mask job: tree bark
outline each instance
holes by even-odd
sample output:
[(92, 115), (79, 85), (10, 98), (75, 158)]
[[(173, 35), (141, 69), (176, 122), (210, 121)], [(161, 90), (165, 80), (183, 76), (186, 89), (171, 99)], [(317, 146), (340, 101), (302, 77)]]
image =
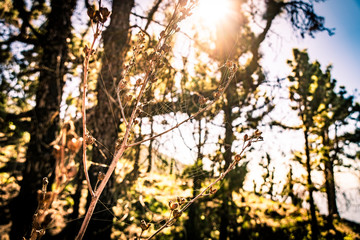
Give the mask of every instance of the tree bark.
[[(153, 145), (154, 139), (152, 139), (149, 141), (148, 154), (148, 162), (147, 173), (150, 173), (152, 169), (152, 159)], [(153, 116), (150, 116), (149, 119), (150, 123), (151, 121), (150, 130), (150, 136), (153, 136), (154, 132), (153, 127), (154, 127), (154, 123)]]
[[(129, 19), (131, 10), (134, 5), (134, 0), (114, 0), (112, 4), (112, 12), (110, 25), (103, 34), (104, 44), (104, 56), (102, 60), (102, 68), (97, 83), (97, 104), (94, 110), (94, 117), (90, 120), (92, 129), (88, 129), (101, 144), (97, 144), (92, 154), (92, 161), (98, 163), (105, 164), (109, 164), (115, 151), (115, 145), (118, 138), (119, 128), (121, 121), (121, 117), (119, 107), (109, 100), (108, 94), (117, 100), (114, 80), (120, 80), (122, 76), (123, 65), (126, 54), (129, 48)], [(93, 217), (102, 221), (91, 220), (86, 232), (85, 239), (110, 239), (113, 218), (113, 214), (111, 209), (112, 197), (112, 189), (116, 180), (112, 177), (105, 188), (99, 200), (106, 205), (110, 204), (108, 208), (104, 210), (104, 206), (98, 203)], [(91, 183), (95, 185), (98, 173), (101, 172), (105, 173), (107, 169), (98, 165), (92, 165), (89, 170), (89, 175)], [(88, 202), (91, 202), (89, 197)]]
[(71, 17), (76, 4), (76, 0), (53, 0), (51, 3), (51, 11), (48, 17), (48, 22), (46, 28), (46, 33), (39, 39), (41, 44), (42, 54), (39, 65), (41, 69), (38, 81), (38, 86), (36, 94), (36, 103), (31, 118), (32, 125), (30, 132), (31, 136), (27, 151), (25, 168), (23, 172), (23, 178), (20, 184), (21, 189), (19, 194), (12, 202), (10, 207), (12, 222), (12, 226), (10, 235), (11, 239), (21, 239), (31, 228), (32, 217), (37, 207), (37, 191), (41, 189), (43, 177), (52, 177), (52, 173), (54, 172), (55, 160), (52, 154), (52, 148), (49, 144), (54, 141), (59, 128), (59, 113), (62, 94), (65, 81), (64, 77), (67, 71), (65, 64), (68, 59), (68, 47), (67, 39), (71, 37)]
[[(224, 112), (225, 133), (224, 146), (224, 151), (223, 158), (224, 156), (225, 165), (223, 169), (227, 169), (232, 161), (232, 153), (231, 149), (234, 137), (233, 128), (232, 124), (233, 122), (232, 110), (234, 99), (236, 95), (236, 88), (229, 87), (226, 91), (225, 95), (226, 101), (223, 108)], [(232, 192), (228, 189), (229, 187), (224, 184), (223, 195), (220, 218), (220, 235), (219, 240), (227, 240), (229, 233), (228, 234), (229, 219), (229, 202), (232, 201)], [(226, 180), (228, 185), (230, 180)]]
[[(332, 158), (330, 157), (329, 152), (327, 149), (324, 155), (324, 166), (325, 184), (328, 203), (328, 224), (329, 228), (333, 228), (333, 218), (338, 215), (338, 211), (336, 201), (336, 191), (335, 186), (334, 171), (333, 166), (334, 168), (334, 163)], [(328, 130), (327, 128), (322, 131), (324, 132), (323, 133), (322, 138), (324, 147), (325, 146), (330, 146), (329, 142), (330, 142), (328, 134)]]
[[(191, 240), (201, 240), (201, 232), (204, 232), (201, 228), (201, 223), (200, 214), (201, 216), (200, 203), (195, 201), (189, 209), (189, 213), (188, 214), (189, 218), (185, 225), (186, 231), (186, 239)], [(202, 161), (203, 156), (202, 151), (203, 142), (201, 136), (202, 130), (201, 119), (199, 119), (198, 122), (198, 128), (199, 132), (198, 132), (197, 155), (197, 159), (195, 163), (195, 168), (198, 169), (199, 167), (203, 168)], [(201, 188), (201, 184), (203, 180), (203, 176), (196, 174), (195, 173), (193, 180), (193, 197), (197, 196), (199, 191)]]
[(306, 169), (308, 174), (307, 177), (307, 182), (309, 194), (310, 213), (311, 215), (311, 231), (312, 231), (311, 235), (311, 239), (313, 240), (317, 240), (319, 235), (318, 222), (317, 223), (316, 213), (316, 209), (313, 196), (314, 187), (312, 182), (311, 175), (311, 166), (310, 149), (308, 137), (308, 131), (310, 131), (306, 128), (304, 132), (305, 143), (306, 161)]

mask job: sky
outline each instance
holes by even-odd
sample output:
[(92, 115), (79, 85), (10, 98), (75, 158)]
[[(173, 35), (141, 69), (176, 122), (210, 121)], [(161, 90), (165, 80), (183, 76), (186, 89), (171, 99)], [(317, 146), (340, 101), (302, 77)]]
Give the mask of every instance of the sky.
[[(293, 33), (290, 25), (281, 20), (276, 23), (281, 26), (281, 30), (277, 29), (275, 24), (274, 29), (279, 36), (273, 37), (268, 41), (270, 49), (265, 50), (267, 57), (266, 62), (271, 68), (273, 75), (283, 76), (286, 66), (286, 59), (292, 59), (292, 54), (291, 49), (295, 47), (301, 49), (307, 48), (311, 61), (318, 60), (324, 69), (329, 64), (333, 65), (332, 75), (338, 82), (339, 85), (344, 85), (350, 93), (354, 93), (354, 90), (360, 88), (360, 0), (328, 0), (325, 2), (315, 3), (315, 12), (319, 15), (325, 17), (325, 26), (329, 28), (334, 28), (335, 35), (329, 36), (326, 31), (315, 34), (315, 39), (307, 36), (303, 39), (300, 36)], [(274, 62), (278, 63), (274, 70)]]
[(319, 4), (316, 9), (321, 15), (325, 16), (325, 22), (327, 26), (335, 28), (335, 35), (329, 37), (325, 34), (321, 34), (315, 39), (305, 39), (307, 40), (303, 43), (308, 46), (310, 54), (318, 58), (321, 63), (326, 64), (332, 63), (334, 77), (342, 84), (351, 89), (360, 88), (360, 0), (347, 0), (343, 1), (335, 0), (328, 0), (327, 2)]

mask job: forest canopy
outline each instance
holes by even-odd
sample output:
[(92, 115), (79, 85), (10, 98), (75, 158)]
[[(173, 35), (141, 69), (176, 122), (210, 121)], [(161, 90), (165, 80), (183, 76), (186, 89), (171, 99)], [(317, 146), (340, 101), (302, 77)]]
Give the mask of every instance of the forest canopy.
[(329, 38), (337, 32), (315, 10), (315, 5), (327, 4), (326, 1), (260, 0), (117, 0), (57, 0), (44, 1), (5, 0), (0, 3), (0, 187), (1, 239), (247, 239), (360, 239), (360, 228), (357, 209), (349, 220), (342, 213), (356, 209), (360, 193), (359, 97), (340, 84), (332, 77), (333, 65), (324, 66), (305, 49), (293, 48), (291, 58), (284, 62), (284, 71), (274, 78), (274, 73), (264, 60), (271, 51), (268, 42), (282, 30), (276, 21), (285, 21), (288, 27), (287, 33), (300, 38), (309, 37), (316, 38), (319, 33), (327, 33)]

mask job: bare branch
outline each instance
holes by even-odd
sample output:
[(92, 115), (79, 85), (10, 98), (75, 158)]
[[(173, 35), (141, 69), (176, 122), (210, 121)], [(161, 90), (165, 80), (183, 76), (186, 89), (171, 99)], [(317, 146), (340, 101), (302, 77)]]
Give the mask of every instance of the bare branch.
[[(199, 115), (209, 109), (213, 104), (217, 102), (218, 98), (215, 98), (208, 104), (203, 108), (201, 109), (196, 113), (172, 127), (165, 131), (161, 133), (143, 140), (135, 143), (130, 144), (126, 147), (131, 147), (136, 145), (141, 144), (152, 139), (159, 137), (177, 128), (186, 122), (197, 117)], [(233, 79), (236, 73), (236, 69), (234, 69), (230, 71), (232, 71), (232, 74), (230, 75), (225, 87), (223, 89), (220, 93), (220, 95), (222, 95), (228, 87), (230, 83)]]

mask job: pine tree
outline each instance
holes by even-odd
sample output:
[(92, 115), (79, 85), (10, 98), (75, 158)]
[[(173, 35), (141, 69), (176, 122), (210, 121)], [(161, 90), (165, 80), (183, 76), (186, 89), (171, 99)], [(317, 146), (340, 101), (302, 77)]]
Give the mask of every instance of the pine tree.
[[(331, 78), (331, 66), (328, 66), (324, 73), (319, 74), (316, 76), (318, 85), (314, 100), (320, 103), (318, 107), (316, 117), (314, 118), (315, 132), (320, 141), (317, 151), (321, 158), (325, 179), (325, 187), (328, 204), (328, 224), (330, 228), (333, 228), (333, 218), (339, 216), (336, 200), (336, 187), (334, 171), (334, 167), (341, 166), (340, 155), (346, 155), (345, 144), (346, 141), (353, 142), (358, 131), (358, 128), (347, 128), (343, 126), (354, 126), (354, 121), (359, 115), (359, 104), (354, 102), (354, 96), (346, 94), (348, 93), (342, 85), (339, 92), (336, 91), (336, 80)], [(347, 158), (356, 158), (348, 154)], [(343, 130), (341, 134), (339, 134), (339, 129)], [(355, 144), (359, 142), (359, 140), (355, 140)], [(330, 133), (334, 131), (334, 135)]]
[(293, 68), (292, 73), (288, 78), (292, 85), (289, 87), (290, 99), (292, 103), (291, 108), (298, 113), (299, 118), (301, 121), (305, 145), (305, 166), (307, 173), (307, 180), (306, 184), (309, 195), (309, 202), (310, 206), (312, 239), (317, 239), (319, 234), (318, 223), (316, 215), (316, 208), (313, 195), (315, 189), (311, 175), (313, 169), (311, 155), (311, 147), (310, 136), (314, 127), (314, 118), (316, 115), (320, 102), (315, 100), (317, 97), (321, 97), (315, 94), (319, 90), (318, 85), (317, 77), (321, 72), (319, 63), (309, 63), (309, 58), (306, 51), (300, 51), (297, 49), (293, 49), (294, 61), (288, 61), (288, 64)]

